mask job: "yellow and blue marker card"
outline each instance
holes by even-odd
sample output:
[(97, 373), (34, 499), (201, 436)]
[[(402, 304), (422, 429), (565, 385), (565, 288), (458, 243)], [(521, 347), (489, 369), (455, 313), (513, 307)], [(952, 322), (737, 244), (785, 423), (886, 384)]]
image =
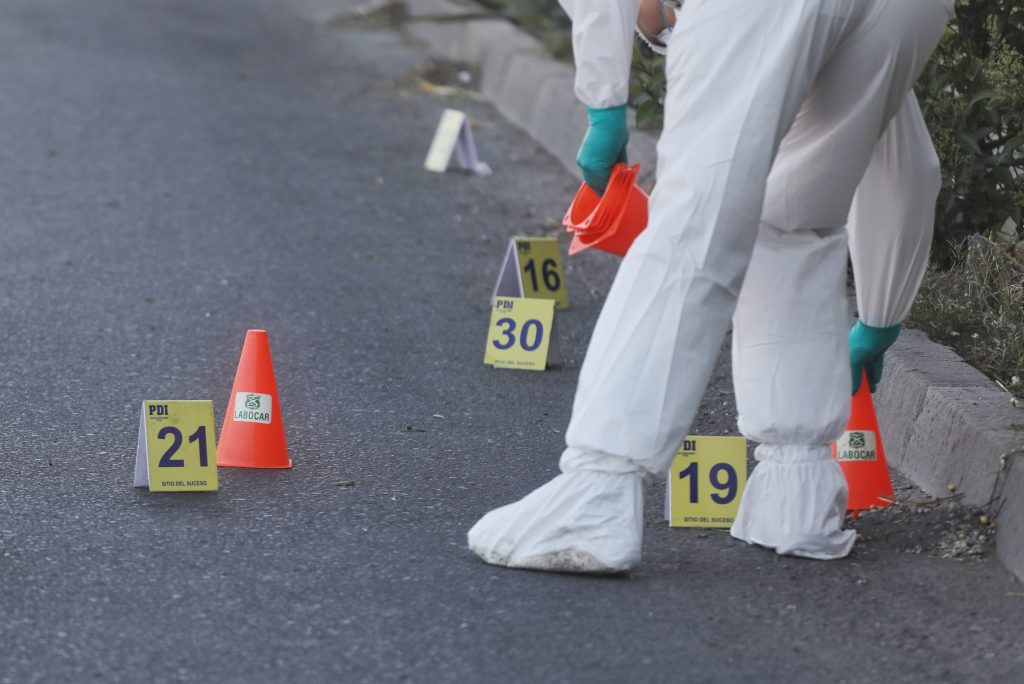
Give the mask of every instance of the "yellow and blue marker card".
[(213, 401), (180, 401), (143, 401), (140, 420), (134, 483), (134, 487), (147, 487), (154, 492), (199, 491), (215, 491), (219, 488), (214, 427)]
[(492, 298), (503, 297), (521, 297), (554, 300), (558, 309), (563, 310), (569, 308), (569, 300), (559, 241), (555, 238), (529, 237), (517, 237), (510, 240)]
[(484, 358), (484, 363), (500, 368), (543, 371), (548, 365), (558, 364), (559, 352), (553, 300), (510, 297), (497, 297), (493, 305)]
[(687, 436), (672, 462), (667, 482), (665, 515), (671, 527), (705, 527), (728, 528), (733, 524), (747, 482), (747, 442), (743, 437)]

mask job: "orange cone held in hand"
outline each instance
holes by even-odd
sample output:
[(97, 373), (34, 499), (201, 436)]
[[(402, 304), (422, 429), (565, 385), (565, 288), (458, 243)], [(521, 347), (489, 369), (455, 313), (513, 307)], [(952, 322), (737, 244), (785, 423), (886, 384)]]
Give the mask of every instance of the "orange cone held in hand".
[(858, 391), (852, 399), (851, 416), (846, 430), (837, 443), (833, 445), (833, 457), (837, 459), (844, 473), (849, 489), (847, 511), (859, 511), (891, 505), (894, 501), (894, 493), (866, 372)]
[(290, 468), (283, 419), (275, 381), (267, 332), (263, 330), (248, 330), (231, 392), (217, 450), (217, 461), (219, 466), (259, 468)]
[(604, 196), (599, 196), (583, 182), (563, 220), (563, 224), (574, 236), (569, 248), (569, 254), (573, 255), (590, 247), (594, 247), (619, 256), (624, 256), (638, 235), (646, 228), (648, 219), (648, 195), (635, 183), (639, 173), (639, 165), (628, 166), (620, 162), (614, 166)]

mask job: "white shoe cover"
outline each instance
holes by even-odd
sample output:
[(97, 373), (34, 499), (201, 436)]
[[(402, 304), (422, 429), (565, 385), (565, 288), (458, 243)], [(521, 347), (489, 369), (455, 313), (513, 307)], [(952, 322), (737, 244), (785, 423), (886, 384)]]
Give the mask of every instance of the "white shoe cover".
[(832, 459), (828, 447), (760, 445), (756, 453), (759, 462), (751, 474), (731, 532), (734, 538), (773, 549), (780, 555), (789, 555), (821, 560), (839, 559), (849, 555), (857, 535), (854, 531), (842, 529), (847, 499), (847, 485), (839, 464)]
[(605, 574), (623, 573), (635, 566), (641, 558), (643, 523), (643, 478), (639, 472), (620, 474), (586, 470), (576, 470), (560, 475), (519, 501), (492, 511), (483, 517), (468, 533), (469, 548), (487, 563), (508, 567), (558, 572)]

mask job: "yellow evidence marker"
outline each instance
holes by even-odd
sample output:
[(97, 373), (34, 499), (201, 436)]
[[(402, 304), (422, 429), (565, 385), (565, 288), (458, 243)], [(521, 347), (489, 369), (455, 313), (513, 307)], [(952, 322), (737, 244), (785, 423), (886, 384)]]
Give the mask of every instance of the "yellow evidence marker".
[(442, 114), (424, 164), (427, 170), (438, 173), (445, 173), (451, 165), (453, 155), (456, 164), (460, 169), (482, 177), (493, 173), (487, 164), (479, 160), (468, 118), (463, 112), (447, 108)]
[(492, 300), (498, 297), (520, 297), (554, 300), (558, 309), (569, 309), (569, 300), (558, 238), (539, 238), (517, 237), (510, 240), (499, 276), (492, 296)]
[(733, 524), (747, 482), (746, 441), (743, 437), (687, 436), (672, 462), (667, 482), (665, 515), (671, 527), (709, 527), (728, 528)]
[(497, 297), (493, 305), (484, 358), (484, 363), (502, 368), (542, 371), (548, 366), (559, 363), (559, 352), (555, 322), (553, 300), (509, 297)]
[(217, 491), (218, 487), (213, 401), (143, 401), (140, 421), (134, 483), (134, 487), (146, 487), (155, 492), (196, 491)]

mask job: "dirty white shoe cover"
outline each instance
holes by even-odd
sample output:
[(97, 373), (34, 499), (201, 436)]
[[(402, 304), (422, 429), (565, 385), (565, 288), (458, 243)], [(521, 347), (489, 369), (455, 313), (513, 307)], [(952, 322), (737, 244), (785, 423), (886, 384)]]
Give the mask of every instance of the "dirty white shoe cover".
[(562, 474), (515, 503), (493, 510), (482, 518), (468, 533), (469, 548), (486, 562), (507, 567), (559, 572), (606, 574), (626, 572), (638, 563), (641, 555), (643, 524), (643, 500), (642, 477), (639, 473), (612, 474), (587, 470), (580, 470)]

